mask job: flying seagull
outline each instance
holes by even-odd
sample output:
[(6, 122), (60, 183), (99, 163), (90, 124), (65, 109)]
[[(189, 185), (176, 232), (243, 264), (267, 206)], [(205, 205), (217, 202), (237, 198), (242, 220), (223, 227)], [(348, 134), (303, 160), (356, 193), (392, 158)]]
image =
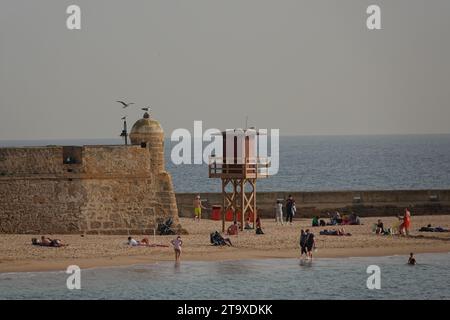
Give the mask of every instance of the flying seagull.
[(122, 101), (115, 101), (123, 105), (123, 108), (126, 108), (135, 103), (126, 103)]
[(148, 107), (143, 107), (145, 108), (141, 108), (141, 110), (149, 112), (148, 111), (151, 109)]
[(120, 119), (125, 120), (126, 120), (126, 116), (125, 116)]

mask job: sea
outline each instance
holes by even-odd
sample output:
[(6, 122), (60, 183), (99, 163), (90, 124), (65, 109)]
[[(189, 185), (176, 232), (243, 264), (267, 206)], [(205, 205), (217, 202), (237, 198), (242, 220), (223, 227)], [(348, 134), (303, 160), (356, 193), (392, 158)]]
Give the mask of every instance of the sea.
[(79, 279), (80, 289), (68, 289), (67, 282), (70, 275), (64, 271), (50, 272), (0, 273), (0, 299), (123, 299), (127, 300), (144, 299), (172, 300), (185, 299), (201, 300), (230, 299), (298, 300), (319, 299), (342, 300), (351, 299), (404, 300), (450, 299), (450, 253), (416, 255), (417, 266), (406, 265), (407, 256), (368, 257), (315, 259), (312, 263), (295, 259), (276, 259), (203, 262), (199, 261), (183, 261), (178, 264), (163, 262), (121, 267), (96, 268), (81, 270)]
[[(450, 189), (450, 133), (441, 135), (379, 135), (357, 136), (280, 136), (279, 151), (279, 172), (267, 179), (259, 179), (257, 186), (258, 191), (332, 191), (355, 190), (407, 190), (430, 189)], [(208, 179), (208, 169), (206, 164), (187, 164), (175, 165), (171, 159), (172, 148), (178, 143), (166, 138), (165, 145), (166, 168), (171, 174), (176, 192), (220, 192), (221, 184), (217, 179)], [(124, 142), (119, 139), (85, 139), (83, 140), (56, 140), (0, 141), (0, 147), (11, 146), (71, 145), (120, 144)]]

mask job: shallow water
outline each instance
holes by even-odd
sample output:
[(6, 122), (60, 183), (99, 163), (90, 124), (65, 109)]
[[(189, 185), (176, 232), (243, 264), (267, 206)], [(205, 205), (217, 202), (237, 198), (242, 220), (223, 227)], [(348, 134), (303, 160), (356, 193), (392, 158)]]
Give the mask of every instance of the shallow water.
[[(407, 257), (402, 256), (326, 259), (318, 259), (311, 263), (301, 263), (295, 259), (282, 259), (200, 262), (182, 262), (178, 267), (169, 262), (123, 267), (86, 269), (81, 271), (81, 290), (68, 290), (66, 286), (67, 273), (61, 272), (21, 273), (8, 273), (0, 274), (0, 299), (184, 299), (373, 299), (450, 299), (450, 254), (417, 254), (418, 266), (409, 266), (405, 264)], [(381, 269), (381, 290), (367, 290), (366, 281), (369, 276), (366, 272), (368, 265), (378, 265)]]

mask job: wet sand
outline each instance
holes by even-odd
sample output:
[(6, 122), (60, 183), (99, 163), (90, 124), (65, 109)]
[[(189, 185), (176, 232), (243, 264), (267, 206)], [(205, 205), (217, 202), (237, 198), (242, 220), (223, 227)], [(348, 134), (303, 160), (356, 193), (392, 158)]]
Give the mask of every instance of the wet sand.
[[(450, 228), (450, 215), (424, 216), (412, 217), (412, 229), (410, 237), (398, 236), (383, 236), (372, 234), (372, 226), (378, 218), (362, 218), (362, 226), (344, 226), (346, 232), (350, 232), (353, 236), (319, 236), (319, 230), (334, 228), (329, 226), (325, 227), (310, 227), (311, 219), (298, 219), (291, 225), (278, 225), (272, 220), (262, 220), (265, 235), (256, 235), (253, 230), (240, 232), (239, 235), (230, 237), (234, 247), (216, 247), (211, 245), (209, 239), (210, 232), (221, 229), (221, 221), (204, 220), (195, 223), (192, 219), (181, 218), (181, 223), (190, 234), (182, 236), (184, 242), (182, 256), (182, 261), (209, 261), (274, 258), (295, 258), (299, 256), (298, 242), (300, 229), (310, 228), (316, 235), (316, 244), (318, 251), (314, 253), (315, 258), (402, 255), (408, 256), (409, 252), (419, 253), (450, 252), (450, 233), (430, 233), (417, 231), (420, 227), (428, 224)], [(64, 270), (70, 265), (77, 265), (83, 268), (114, 266), (151, 263), (161, 261), (174, 261), (174, 255), (172, 247), (130, 247), (126, 245), (127, 236), (106, 236), (90, 235), (82, 237), (78, 235), (49, 235), (50, 237), (61, 239), (70, 245), (66, 247), (54, 248), (31, 246), (31, 238), (41, 235), (0, 235), (0, 272), (48, 271), (53, 270)], [(155, 243), (169, 245), (174, 236), (156, 236)], [(386, 227), (390, 227), (398, 220), (394, 217), (390, 218), (382, 217)], [(150, 242), (154, 242), (153, 235), (149, 235)], [(141, 240), (142, 236), (136, 236), (136, 240)]]

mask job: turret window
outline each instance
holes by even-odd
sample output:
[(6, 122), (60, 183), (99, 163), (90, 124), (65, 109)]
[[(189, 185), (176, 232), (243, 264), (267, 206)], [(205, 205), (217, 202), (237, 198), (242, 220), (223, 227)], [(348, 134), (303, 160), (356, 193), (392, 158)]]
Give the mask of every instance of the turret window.
[(82, 147), (70, 146), (64, 146), (63, 149), (63, 163), (66, 164), (81, 164), (82, 162)]

